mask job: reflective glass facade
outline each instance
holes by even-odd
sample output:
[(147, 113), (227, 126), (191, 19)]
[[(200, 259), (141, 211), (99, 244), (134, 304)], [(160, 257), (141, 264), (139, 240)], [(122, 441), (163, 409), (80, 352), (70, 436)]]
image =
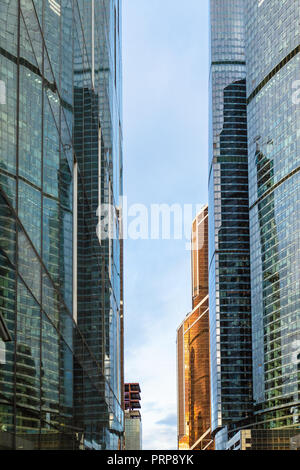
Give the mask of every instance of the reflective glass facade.
[(294, 96), (300, 75), (300, 3), (292, 0), (266, 0), (262, 2), (250, 0), (246, 2), (245, 20), (246, 24), (247, 94), (248, 125), (251, 256), (252, 312), (253, 336), (253, 376), (256, 422), (267, 429), (300, 426), (300, 310), (299, 296), (300, 292), (300, 230), (299, 222), (300, 206), (300, 107)]
[(210, 105), (209, 199), (209, 288), (211, 371), (212, 430), (214, 434), (227, 424), (233, 426), (241, 420), (250, 416), (252, 407), (252, 388), (250, 267), (248, 175), (247, 128), (246, 101), (246, 75), (244, 29), (245, 0), (211, 0), (210, 5), (211, 36)]
[[(120, 278), (120, 247), (118, 237), (99, 242), (96, 232), (98, 222), (97, 209), (101, 203), (111, 203), (117, 209), (122, 191), (122, 103), (121, 80), (121, 3), (117, 0), (34, 0), (3, 0), (0, 4), (0, 79), (5, 97), (1, 96), (0, 115), (0, 309), (13, 340), (5, 345), (4, 359), (0, 364), (0, 448), (35, 449), (118, 449), (123, 431), (123, 412), (121, 408), (121, 387)], [(117, 214), (113, 231), (119, 233), (119, 219)]]
[(226, 450), (247, 451), (282, 451), (297, 450), (297, 439), (296, 430), (288, 429), (275, 430), (275, 429), (270, 430), (262, 429), (245, 429), (240, 431), (228, 442)]
[(191, 246), (192, 270), (192, 297), (193, 311), (187, 316), (177, 332), (178, 392), (178, 447), (181, 451), (185, 449), (206, 450), (213, 450), (214, 443), (211, 437), (210, 428), (211, 415), (210, 410), (210, 357), (209, 334), (208, 281), (208, 208), (206, 205), (193, 221)]

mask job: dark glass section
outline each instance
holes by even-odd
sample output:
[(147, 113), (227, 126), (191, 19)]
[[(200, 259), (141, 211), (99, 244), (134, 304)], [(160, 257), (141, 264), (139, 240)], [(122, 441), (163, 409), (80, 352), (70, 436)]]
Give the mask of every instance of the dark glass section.
[[(244, 2), (236, 0), (228, 1), (212, 1), (211, 0), (211, 104), (209, 198), (209, 276), (211, 359), (212, 413), (212, 431), (215, 433), (223, 427), (228, 426), (229, 432), (251, 416), (252, 408), (252, 366), (250, 272), (248, 169), (246, 87), (244, 56), (244, 30), (243, 26), (244, 12)], [(216, 449), (220, 441), (216, 438)]]
[(199, 450), (214, 450), (214, 443), (211, 434), (210, 357), (210, 343), (208, 284), (208, 206), (205, 207), (198, 213), (192, 224), (191, 248), (192, 288), (192, 312), (188, 314), (177, 331), (177, 377), (178, 399), (178, 450), (188, 449)]

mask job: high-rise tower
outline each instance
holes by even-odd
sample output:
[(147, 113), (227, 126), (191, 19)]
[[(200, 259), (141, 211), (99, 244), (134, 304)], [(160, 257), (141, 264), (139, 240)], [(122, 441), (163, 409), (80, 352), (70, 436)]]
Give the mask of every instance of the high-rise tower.
[[(244, 30), (245, 0), (210, 0), (211, 37), (210, 92), (211, 97), (210, 110), (209, 196), (209, 292), (211, 355), (212, 430), (214, 435), (226, 425), (234, 428), (237, 423), (250, 416), (252, 408), (252, 366), (251, 322), (249, 220), (246, 93), (246, 68)], [(215, 441), (218, 449), (218, 435)]]
[(193, 222), (192, 229), (191, 249), (192, 273), (192, 311), (185, 319), (177, 330), (177, 369), (178, 381), (177, 385), (178, 391), (178, 449), (212, 450), (214, 446), (211, 436), (210, 373), (209, 323), (208, 292), (208, 209), (206, 205), (198, 214)]
[[(120, 352), (122, 348), (120, 309), (120, 288), (119, 197), (122, 193), (122, 105), (121, 70), (121, 0), (5, 0), (0, 3), (0, 241), (0, 309), (12, 339), (5, 347), (5, 363), (0, 365), (0, 427), (0, 448), (66, 448), (117, 449), (123, 433), (123, 420)], [(103, 204), (111, 204), (113, 215), (110, 220), (110, 236), (98, 239), (96, 229), (102, 213), (96, 209)]]
[(300, 203), (300, 112), (299, 96), (300, 62), (300, 2), (291, 0), (247, 0), (245, 4), (247, 83), (248, 142), (249, 160), (249, 193), (251, 248), (251, 285), (253, 348), (253, 381), (255, 422), (260, 426), (268, 429), (294, 427), (300, 427), (300, 306), (299, 302), (300, 284), (300, 229), (299, 225)]

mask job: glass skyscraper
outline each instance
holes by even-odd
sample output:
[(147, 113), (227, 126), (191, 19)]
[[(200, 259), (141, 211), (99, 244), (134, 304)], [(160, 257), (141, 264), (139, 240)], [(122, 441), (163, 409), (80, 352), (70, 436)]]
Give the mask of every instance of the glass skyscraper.
[(248, 143), (249, 155), (249, 193), (251, 248), (251, 287), (253, 342), (253, 382), (255, 423), (266, 429), (281, 428), (299, 428), (300, 424), (300, 229), (299, 223), (300, 205), (300, 106), (294, 97), (300, 78), (300, 3), (293, 0), (268, 0), (260, 1), (250, 0), (245, 2), (247, 82)]
[[(211, 31), (211, 54), (210, 87), (211, 91), (210, 118), (209, 189), (209, 289), (212, 409), (212, 431), (215, 435), (225, 426), (235, 427), (241, 420), (250, 416), (252, 407), (251, 333), (249, 215), (248, 182), (247, 124), (246, 107), (246, 74), (244, 28), (244, 0), (211, 0), (210, 5)], [(218, 436), (216, 436), (216, 446), (218, 449)]]
[(210, 253), (210, 318), (212, 361), (212, 430), (216, 435), (216, 447), (224, 447), (225, 435), (232, 437), (233, 429), (282, 430), (293, 435), (300, 425), (300, 322), (299, 302), (300, 284), (300, 229), (299, 225), (300, 183), (299, 129), (300, 117), (299, 98), (300, 58), (300, 3), (292, 0), (211, 0), (211, 116), (209, 193), (210, 197), (209, 235)]
[[(0, 310), (13, 341), (5, 342), (4, 359), (0, 364), (0, 448), (29, 449), (118, 449), (123, 433), (123, 412), (121, 408), (122, 380), (121, 362), (122, 346), (120, 308), (121, 257), (119, 236), (119, 197), (122, 193), (122, 102), (121, 79), (121, 2), (117, 0), (3, 0), (0, 4), (0, 225)], [(97, 238), (96, 227), (103, 214), (96, 209), (102, 204), (111, 204), (116, 215), (110, 219), (110, 231), (116, 236)]]
[(193, 310), (186, 317), (177, 331), (177, 376), (178, 422), (178, 449), (214, 450), (214, 442), (211, 438), (210, 427), (211, 416), (210, 409), (210, 363), (208, 289), (208, 206), (206, 205), (197, 215), (192, 224), (191, 249), (192, 284), (192, 304)]

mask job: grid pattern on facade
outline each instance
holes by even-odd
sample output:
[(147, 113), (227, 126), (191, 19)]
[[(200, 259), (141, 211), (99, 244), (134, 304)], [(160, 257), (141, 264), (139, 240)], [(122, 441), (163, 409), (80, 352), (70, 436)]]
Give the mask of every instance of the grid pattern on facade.
[[(120, 252), (118, 239), (104, 243), (100, 250), (96, 232), (96, 205), (106, 200), (109, 186), (112, 203), (118, 205), (118, 195), (122, 191), (121, 172), (122, 158), (120, 64), (120, 33), (112, 44), (111, 29), (118, 29), (121, 14), (119, 0), (95, 2), (95, 11), (91, 11), (93, 2), (74, 0), (50, 2), (46, 0), (3, 0), (0, 6), (0, 79), (5, 85), (6, 98), (0, 106), (0, 308), (12, 338), (5, 348), (5, 359), (0, 366), (0, 448), (70, 449), (89, 448), (116, 448), (123, 431), (123, 413), (120, 405), (121, 399), (119, 348), (120, 323), (119, 318)], [(78, 284), (78, 315), (73, 283), (74, 270), (73, 261), (77, 256), (79, 261)], [(93, 41), (91, 23), (94, 14), (96, 24)], [(97, 286), (101, 291), (100, 300), (94, 298)], [(90, 297), (86, 307), (81, 305), (88, 293)], [(93, 265), (86, 266), (94, 253)], [(75, 242), (78, 228), (78, 254)], [(98, 173), (104, 180), (99, 184)], [(73, 230), (75, 219), (79, 224)], [(86, 330), (86, 321), (92, 329)], [(98, 131), (102, 128), (102, 141)]]
[(210, 367), (209, 324), (208, 291), (208, 210), (207, 205), (196, 217), (192, 226), (191, 246), (192, 276), (192, 298), (193, 310), (186, 318), (178, 330), (177, 337), (178, 358), (177, 362), (178, 372), (178, 406), (179, 410), (178, 425), (178, 449), (212, 450), (213, 444), (210, 433)]
[(142, 450), (142, 424), (141, 417), (139, 411), (127, 410), (125, 413), (125, 451), (134, 450)]
[(245, 50), (244, 35), (244, 12), (245, 2), (241, 0), (211, 0), (211, 77), (210, 81), (211, 95), (210, 118), (209, 191), (209, 288), (210, 310), (212, 421), (212, 432), (216, 431), (226, 424), (235, 423), (250, 416), (252, 407), (252, 369), (250, 282), (248, 171)]

